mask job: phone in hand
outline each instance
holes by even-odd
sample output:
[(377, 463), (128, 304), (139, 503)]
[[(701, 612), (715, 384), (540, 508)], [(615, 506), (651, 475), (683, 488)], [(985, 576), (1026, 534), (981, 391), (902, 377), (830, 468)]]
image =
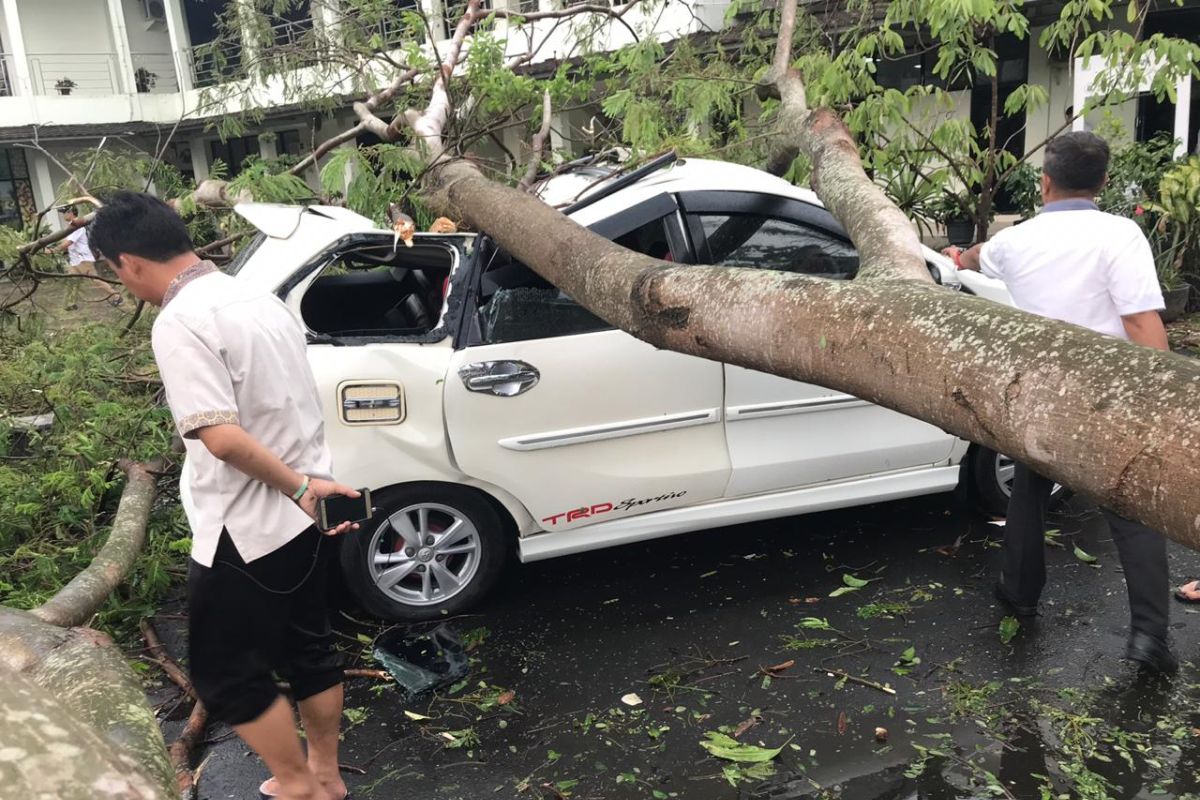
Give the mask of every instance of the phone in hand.
[(332, 495), (319, 500), (317, 506), (318, 525), (323, 530), (329, 530), (347, 522), (356, 523), (369, 520), (373, 513), (370, 488), (361, 488), (359, 497), (355, 498), (339, 495)]

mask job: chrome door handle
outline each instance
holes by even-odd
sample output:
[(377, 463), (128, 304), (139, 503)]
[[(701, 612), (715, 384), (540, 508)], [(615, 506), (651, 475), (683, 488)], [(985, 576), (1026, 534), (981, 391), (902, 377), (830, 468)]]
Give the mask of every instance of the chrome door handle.
[(521, 394), (533, 388), (540, 381), (540, 372), (533, 366), (521, 361), (487, 361), (467, 365), (459, 370), (459, 375), (467, 389), (472, 392), (489, 393), (498, 396), (509, 397)]

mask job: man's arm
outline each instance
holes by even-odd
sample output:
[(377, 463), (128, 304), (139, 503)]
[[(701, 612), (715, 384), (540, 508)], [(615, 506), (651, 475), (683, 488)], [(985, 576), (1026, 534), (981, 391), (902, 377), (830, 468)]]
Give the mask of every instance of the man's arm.
[[(230, 465), (249, 476), (291, 497), (304, 482), (305, 476), (293, 470), (240, 426), (233, 424), (219, 424), (199, 428), (194, 433), (214, 457)], [(301, 508), (315, 520), (318, 500), (331, 495), (360, 496), (358, 491), (335, 482), (311, 477), (307, 490), (298, 502)], [(325, 533), (338, 534), (360, 527), (356, 524), (345, 523)]]
[(1124, 328), (1132, 342), (1159, 350), (1168, 351), (1169, 347), (1167, 336), (1160, 314), (1157, 310), (1150, 310), (1121, 317)]
[(981, 271), (980, 253), (984, 244), (980, 243), (973, 246), (965, 250), (954, 246), (947, 247), (942, 250), (942, 254), (954, 261), (956, 268), (977, 271)]

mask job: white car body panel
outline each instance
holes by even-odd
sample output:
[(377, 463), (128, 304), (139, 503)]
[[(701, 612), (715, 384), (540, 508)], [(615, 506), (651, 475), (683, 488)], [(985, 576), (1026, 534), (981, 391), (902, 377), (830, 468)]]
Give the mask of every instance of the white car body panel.
[(859, 505), (865, 502), (887, 501), (953, 490), (960, 478), (958, 466), (944, 466), (859, 479), (692, 506), (592, 525), (566, 536), (541, 535), (522, 540), (520, 552), (522, 560), (527, 562), (716, 527)]
[(725, 496), (743, 496), (943, 462), (949, 457), (956, 438), (931, 425), (840, 392), (726, 364), (726, 428), (733, 474)]
[[(721, 418), (723, 398), (721, 364), (655, 348), (616, 329), (572, 336), (469, 347), (453, 355), (445, 386), (445, 417), (455, 462), (462, 471), (506, 488), (526, 506), (539, 528), (557, 532), (605, 519), (721, 498), (729, 481), (730, 465)], [(506, 360), (526, 362), (541, 371), (540, 383), (526, 392), (510, 398), (467, 390), (458, 370), (474, 363)]]
[[(613, 330), (454, 349), (449, 335), (436, 343), (378, 342), (348, 345), (310, 344), (309, 357), (326, 410), (326, 431), (339, 481), (376, 490), (405, 483), (434, 481), (478, 487), (502, 505), (517, 526), (521, 559), (532, 560), (716, 526), (954, 489), (968, 444), (929, 425), (830, 390), (654, 348), (622, 332)], [(297, 271), (349, 235), (380, 231), (369, 219), (339, 207), (296, 208), (241, 203), (236, 210), (267, 233), (246, 261), (237, 278), (273, 292), (289, 284), (285, 302), (300, 319), (302, 299), (319, 271), (295, 280)], [(581, 225), (593, 224), (661, 194), (734, 188), (820, 205), (813, 193), (756, 170), (726, 163), (688, 159), (571, 214)], [(522, 360), (540, 370), (540, 382), (527, 392), (506, 398), (467, 390), (458, 370), (480, 361)], [(348, 424), (343, 415), (343, 392), (348, 384), (400, 385), (403, 396), (403, 419), (383, 424)], [(597, 179), (569, 174), (559, 177), (544, 199), (563, 206)], [(976, 273), (962, 274), (962, 284), (984, 298), (1010, 303), (1003, 285)], [(958, 277), (948, 260), (927, 249), (925, 255), (949, 283)]]

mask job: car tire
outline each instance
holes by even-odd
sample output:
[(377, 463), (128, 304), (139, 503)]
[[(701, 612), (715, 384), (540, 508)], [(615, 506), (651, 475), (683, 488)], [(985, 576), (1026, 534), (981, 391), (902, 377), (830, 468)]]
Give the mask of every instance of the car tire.
[(346, 535), (339, 556), (347, 587), (364, 609), (381, 619), (397, 622), (414, 622), (434, 619), (461, 612), (477, 603), (492, 587), (508, 561), (512, 540), (500, 515), (487, 498), (477, 491), (440, 483), (415, 483), (374, 492), (375, 514), (359, 531)]
[[(986, 447), (975, 445), (971, 447), (970, 466), (975, 505), (980, 512), (987, 516), (1006, 517), (1011, 488), (1012, 459)], [(1070, 497), (1070, 491), (1060, 484), (1054, 484), (1050, 500), (1050, 508)]]

